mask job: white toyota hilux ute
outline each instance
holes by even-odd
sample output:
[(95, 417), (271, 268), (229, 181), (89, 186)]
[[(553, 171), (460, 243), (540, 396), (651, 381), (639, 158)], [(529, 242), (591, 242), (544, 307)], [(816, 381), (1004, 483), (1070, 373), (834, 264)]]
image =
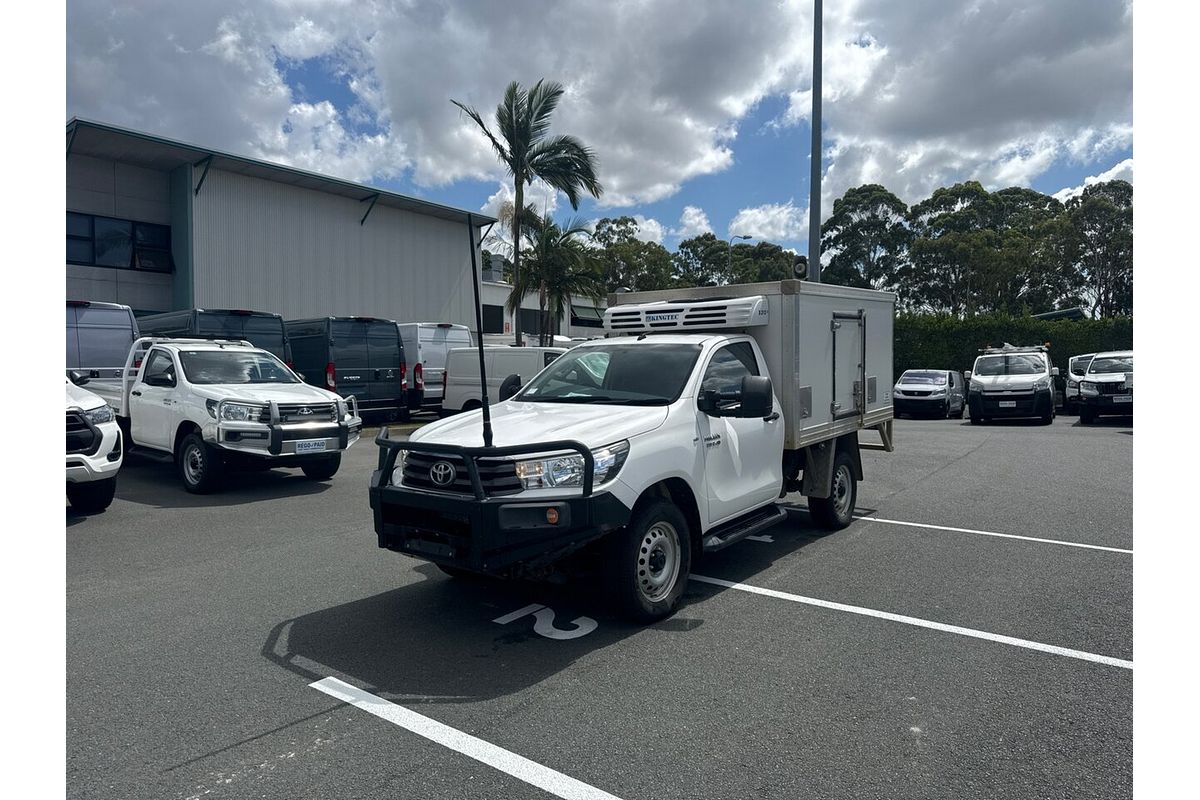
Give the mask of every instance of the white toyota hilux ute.
[(358, 441), (362, 425), (354, 398), (347, 400), (330, 391), (307, 384), (273, 354), (243, 341), (143, 337), (134, 343), (122, 374), (115, 382), (96, 383), (94, 390), (112, 405), (131, 445), (172, 456), (186, 490), (201, 494), (219, 488), (227, 467), (243, 466), (250, 468), (298, 467), (313, 480), (328, 480), (338, 471), (342, 452)]
[(73, 372), (66, 379), (66, 490), (71, 506), (79, 512), (97, 512), (105, 510), (111, 503), (115, 494), (116, 476), (122, 464), (122, 437), (113, 410), (101, 396), (81, 387), (90, 380), (80, 372)]
[(817, 524), (834, 530), (850, 524), (862, 469), (857, 432), (866, 427), (880, 431), (883, 449), (891, 450), (892, 329), (895, 295), (885, 293), (792, 281), (612, 296), (605, 323), (612, 337), (580, 344), (544, 368), (511, 399), (490, 407), (490, 436), (481, 409), (427, 425), (406, 441), (392, 440), (385, 429), (376, 440), (381, 452), (369, 491), (379, 546), (434, 562), (449, 574), (540, 575), (565, 557), (577, 555), (602, 569), (606, 591), (627, 616), (647, 622), (677, 609), (695, 556), (724, 548), (787, 517), (778, 501), (788, 490), (804, 493)]

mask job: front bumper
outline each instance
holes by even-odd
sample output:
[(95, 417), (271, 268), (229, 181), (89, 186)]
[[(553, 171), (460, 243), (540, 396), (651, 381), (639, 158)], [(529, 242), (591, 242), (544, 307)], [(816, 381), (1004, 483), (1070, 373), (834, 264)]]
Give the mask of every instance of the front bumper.
[[(489, 497), (477, 489), (474, 494), (429, 491), (389, 485), (399, 449), (452, 454), (463, 458), (473, 469), (473, 458), (502, 456), (565, 449), (566, 442), (549, 442), (505, 448), (469, 448), (391, 441), (385, 428), (376, 440), (380, 447), (379, 468), (372, 474), (369, 495), (379, 547), (473, 572), (510, 576), (530, 572), (542, 568), (596, 539), (627, 524), (632, 511), (609, 492), (591, 493), (592, 456), (581, 444), (569, 443), (584, 453), (588, 476), (582, 491), (568, 496), (531, 499), (520, 494)], [(558, 514), (555, 524), (546, 521), (549, 509)]]
[(65, 458), (66, 472), (66, 483), (80, 483), (96, 481), (114, 477), (122, 465), (122, 435), (116, 421), (93, 426), (98, 435), (99, 443), (88, 448), (88, 452), (67, 453)]
[(946, 395), (921, 397), (912, 397), (893, 395), (893, 410), (898, 413), (929, 414), (939, 413), (944, 414), (947, 410), (949, 401)]
[(1053, 413), (1054, 405), (1054, 396), (1051, 389), (1020, 393), (982, 392), (970, 392), (968, 400), (971, 417), (1000, 417), (1043, 417)]
[[(1133, 415), (1133, 404), (1132, 391), (1124, 395), (1081, 395), (1079, 402), (1084, 407), (1096, 414), (1127, 415)], [(1128, 401), (1117, 399), (1125, 396), (1129, 397)]]
[(349, 396), (349, 413), (341, 421), (282, 422), (276, 403), (268, 403), (269, 422), (224, 420), (223, 408), (228, 401), (224, 400), (217, 404), (215, 420), (205, 425), (203, 432), (204, 439), (224, 450), (265, 457), (318, 456), (344, 451), (358, 441), (363, 425), (356, 398)]

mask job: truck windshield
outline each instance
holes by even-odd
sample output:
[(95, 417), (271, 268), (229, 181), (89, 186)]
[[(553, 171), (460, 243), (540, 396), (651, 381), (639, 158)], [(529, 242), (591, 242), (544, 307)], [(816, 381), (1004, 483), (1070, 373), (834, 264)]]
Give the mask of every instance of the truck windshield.
[(978, 357), (973, 374), (981, 376), (1022, 375), (1033, 375), (1045, 372), (1045, 365), (1040, 356), (1033, 354), (1015, 354), (1011, 355), (992, 355)]
[(275, 357), (267, 353), (227, 350), (181, 351), (179, 355), (183, 370), (189, 382), (195, 384), (237, 384), (282, 383), (293, 384), (299, 382), (295, 375)]
[(615, 343), (575, 349), (561, 356), (536, 376), (514, 399), (530, 402), (597, 403), (628, 405), (667, 405), (679, 398), (702, 349), (697, 344)]
[(1088, 370), (1088, 374), (1102, 374), (1125, 373), (1133, 371), (1133, 356), (1098, 357), (1093, 360)]
[(907, 370), (901, 377), (901, 382), (912, 384), (945, 385), (947, 382), (946, 374), (932, 371), (921, 371)]

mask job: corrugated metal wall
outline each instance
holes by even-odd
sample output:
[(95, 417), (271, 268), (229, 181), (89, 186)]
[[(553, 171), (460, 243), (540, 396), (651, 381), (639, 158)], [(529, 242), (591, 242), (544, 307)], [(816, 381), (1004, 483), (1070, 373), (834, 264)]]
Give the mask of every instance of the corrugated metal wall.
[(193, 251), (196, 307), (245, 308), (281, 313), (286, 319), (324, 315), (371, 315), (403, 321), (445, 321), (475, 326), (466, 225), (376, 204), (364, 226), (359, 224), (368, 204), (339, 196), (212, 169), (194, 202)]

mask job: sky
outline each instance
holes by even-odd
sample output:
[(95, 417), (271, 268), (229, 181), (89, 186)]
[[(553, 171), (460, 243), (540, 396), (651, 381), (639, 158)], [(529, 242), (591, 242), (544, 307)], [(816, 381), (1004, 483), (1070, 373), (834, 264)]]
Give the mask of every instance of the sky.
[[(508, 82), (558, 81), (567, 90), (553, 118), (552, 132), (575, 135), (596, 152), (604, 193), (572, 210), (565, 197), (536, 184), (525, 197), (560, 220), (634, 216), (642, 237), (674, 249), (681, 239), (711, 230), (720, 238), (746, 234), (804, 252), (808, 233), (812, 31), (812, 2), (645, 0), (634, 2), (416, 0), (212, 0), (189, 4), (67, 0), (66, 114), (347, 179), (457, 207), (494, 213), (513, 188), (485, 138), (450, 99), (475, 107), (489, 124)], [(1132, 181), (1132, 17), (1125, 0), (904, 0), (849, 0), (824, 4), (822, 218), (849, 187), (879, 182), (910, 204), (958, 181), (977, 180), (990, 190), (1023, 185), (1065, 200), (1088, 183), (1118, 177)]]

